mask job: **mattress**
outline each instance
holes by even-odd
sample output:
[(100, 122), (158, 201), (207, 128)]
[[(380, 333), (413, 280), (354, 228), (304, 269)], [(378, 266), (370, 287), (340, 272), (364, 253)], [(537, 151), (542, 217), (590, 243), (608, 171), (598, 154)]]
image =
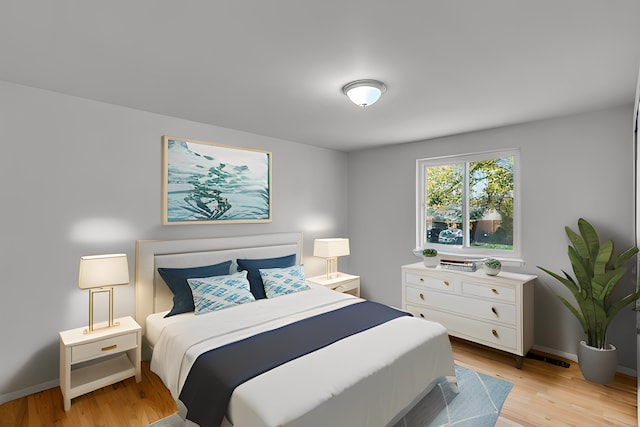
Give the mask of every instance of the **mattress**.
[(146, 322), (146, 339), (150, 346), (153, 348), (158, 340), (165, 326), (181, 321), (181, 318), (192, 316), (194, 316), (194, 312), (172, 316), (167, 318), (163, 317), (170, 311), (164, 311), (152, 314), (147, 317)]
[[(230, 399), (226, 421), (238, 427), (283, 426), (325, 426), (330, 425), (373, 426), (390, 424), (427, 392), (437, 379), (447, 377), (454, 382), (455, 372), (451, 348), (445, 328), (436, 323), (409, 317), (402, 317), (349, 337), (273, 369), (237, 387)], [(171, 317), (151, 316), (147, 326), (147, 338), (154, 346), (151, 369), (158, 374), (177, 401), (190, 368), (199, 355), (213, 348), (291, 323), (301, 319), (340, 308), (362, 300), (352, 296), (320, 288), (313, 289), (268, 300), (261, 300), (216, 312), (196, 316), (192, 314)]]

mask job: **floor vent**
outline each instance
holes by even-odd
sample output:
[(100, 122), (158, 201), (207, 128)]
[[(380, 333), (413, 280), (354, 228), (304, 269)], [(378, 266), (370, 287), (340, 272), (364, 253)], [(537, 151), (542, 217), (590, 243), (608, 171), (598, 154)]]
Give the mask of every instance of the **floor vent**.
[(568, 362), (550, 357), (537, 354), (529, 352), (526, 356), (528, 358), (541, 361), (548, 363), (565, 368), (569, 368), (571, 366)]

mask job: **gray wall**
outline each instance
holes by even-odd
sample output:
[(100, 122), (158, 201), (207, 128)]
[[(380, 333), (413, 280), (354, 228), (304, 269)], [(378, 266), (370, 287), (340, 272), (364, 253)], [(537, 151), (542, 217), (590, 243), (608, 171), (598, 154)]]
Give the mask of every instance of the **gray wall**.
[[(127, 252), (133, 281), (135, 239), (152, 239), (229, 236), (297, 231), (304, 232), (306, 274), (321, 274), (324, 267), (322, 260), (311, 257), (314, 238), (347, 236), (347, 154), (81, 99), (31, 88), (0, 82), (0, 128), (3, 141), (0, 158), (0, 184), (3, 196), (0, 214), (2, 266), (0, 335), (1, 339), (0, 403), (36, 391), (58, 385), (58, 331), (85, 326), (88, 320), (88, 293), (77, 288), (79, 258), (84, 255), (118, 252)], [(161, 138), (163, 134), (273, 151), (273, 223), (265, 224), (160, 226), (161, 186)], [(115, 302), (116, 316), (134, 315), (134, 286), (116, 287)]]
[[(634, 216), (632, 122), (632, 105), (599, 112), (549, 120), (413, 143), (355, 152), (349, 155), (349, 234), (351, 245), (350, 272), (362, 276), (362, 292), (364, 297), (397, 306), (401, 305), (400, 266), (420, 261), (411, 252), (415, 245), (415, 159), (507, 148), (521, 148), (522, 255), (527, 265), (514, 271), (539, 275), (535, 296), (535, 346), (561, 355), (573, 357), (582, 331), (577, 321), (557, 299), (554, 292), (565, 292), (561, 285), (535, 267), (541, 265), (554, 271), (571, 270), (567, 255), (568, 241), (564, 232), (565, 224), (577, 229), (577, 219), (582, 216), (594, 224), (603, 238), (613, 238), (619, 251), (634, 245)], [(636, 367), (635, 315), (629, 307), (614, 320), (609, 335), (610, 341), (619, 348), (619, 365), (634, 374)], [(635, 282), (630, 273), (623, 283), (627, 290), (632, 290)]]
[[(127, 252), (133, 280), (134, 240), (239, 235), (296, 231), (305, 232), (305, 266), (308, 274), (321, 274), (323, 263), (310, 256), (315, 237), (350, 237), (352, 256), (340, 258), (340, 270), (362, 275), (363, 297), (395, 305), (400, 305), (400, 265), (419, 261), (410, 252), (415, 242), (415, 159), (512, 147), (521, 147), (523, 220), (523, 256), (528, 264), (517, 270), (541, 276), (536, 292), (536, 346), (573, 355), (580, 327), (552, 293), (562, 289), (534, 267), (539, 264), (554, 270), (569, 269), (563, 225), (574, 225), (581, 215), (593, 222), (605, 236), (614, 238), (619, 248), (633, 245), (633, 162), (631, 138), (631, 105), (601, 112), (347, 154), (67, 96), (0, 81), (0, 128), (3, 139), (0, 172), (3, 203), (0, 216), (3, 279), (2, 284), (0, 335), (2, 339), (0, 382), (0, 403), (58, 384), (58, 332), (87, 324), (88, 294), (77, 288), (78, 263), (81, 255), (117, 252)], [(273, 151), (273, 222), (269, 224), (160, 226), (160, 190), (161, 138), (163, 134)], [(635, 316), (627, 309), (614, 323), (609, 337), (621, 350), (619, 364), (635, 371)], [(116, 316), (134, 315), (133, 285), (116, 288)], [(630, 277), (625, 285), (634, 286)]]

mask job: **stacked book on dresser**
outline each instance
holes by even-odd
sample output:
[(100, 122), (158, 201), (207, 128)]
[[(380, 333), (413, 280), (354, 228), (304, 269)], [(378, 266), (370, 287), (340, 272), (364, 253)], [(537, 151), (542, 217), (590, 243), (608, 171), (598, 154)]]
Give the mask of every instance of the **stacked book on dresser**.
[(469, 259), (461, 257), (447, 255), (441, 257), (440, 262), (440, 268), (459, 271), (472, 272), (476, 271), (476, 264), (478, 260)]

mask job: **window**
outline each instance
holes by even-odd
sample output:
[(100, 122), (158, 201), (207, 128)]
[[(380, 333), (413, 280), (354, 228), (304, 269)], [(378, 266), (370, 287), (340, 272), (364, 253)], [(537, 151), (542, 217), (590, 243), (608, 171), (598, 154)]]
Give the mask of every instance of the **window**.
[(455, 156), (417, 160), (417, 248), (433, 247), (444, 253), (451, 253), (476, 257), (490, 256), (501, 258), (518, 258), (520, 254), (519, 248), (520, 224), (518, 185), (518, 172), (519, 150), (508, 150)]

